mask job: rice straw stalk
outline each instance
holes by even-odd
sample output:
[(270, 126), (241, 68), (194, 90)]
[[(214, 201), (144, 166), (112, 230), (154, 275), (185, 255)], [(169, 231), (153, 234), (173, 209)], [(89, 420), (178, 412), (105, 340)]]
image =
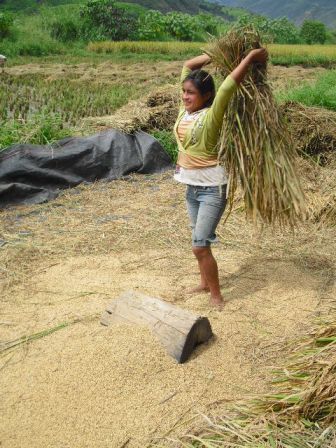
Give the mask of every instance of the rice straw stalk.
[[(250, 69), (233, 100), (230, 102), (223, 125), (219, 145), (219, 162), (227, 168), (230, 178), (229, 200), (232, 208), (233, 200), (239, 178), (242, 186), (246, 213), (255, 223), (260, 219), (265, 223), (293, 226), (306, 215), (304, 197), (295, 168), (296, 151), (277, 106), (270, 87), (267, 81), (267, 64), (254, 63)], [(206, 51), (223, 76), (227, 76), (237, 66), (250, 50), (261, 46), (260, 36), (251, 26), (242, 28), (235, 28), (223, 37), (211, 41)]]

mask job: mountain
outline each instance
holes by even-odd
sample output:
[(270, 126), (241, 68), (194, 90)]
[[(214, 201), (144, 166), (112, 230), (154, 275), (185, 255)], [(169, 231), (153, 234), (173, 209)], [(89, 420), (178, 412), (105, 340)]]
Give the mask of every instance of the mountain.
[[(209, 13), (220, 16), (228, 20), (232, 20), (235, 18), (228, 13), (223, 11), (222, 5), (218, 3), (204, 0), (122, 0), (117, 0), (118, 2), (129, 3), (134, 3), (149, 9), (158, 10), (165, 13), (167, 12), (176, 11), (192, 14), (203, 13)], [(87, 0), (0, 0), (0, 9), (14, 11), (27, 11), (31, 12), (38, 9), (41, 6), (54, 6), (72, 4), (83, 4), (87, 2)]]
[(276, 18), (285, 16), (297, 24), (301, 24), (304, 19), (310, 19), (322, 21), (324, 23), (328, 26), (335, 28), (336, 26), (336, 4), (335, 0), (284, 0), (280, 1), (268, 0), (212, 0), (223, 5), (235, 7), (241, 7), (255, 13)]

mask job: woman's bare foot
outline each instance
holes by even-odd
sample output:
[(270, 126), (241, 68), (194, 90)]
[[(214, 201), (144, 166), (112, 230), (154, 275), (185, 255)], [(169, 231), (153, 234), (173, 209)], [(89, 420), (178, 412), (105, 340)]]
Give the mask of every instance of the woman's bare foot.
[(210, 298), (210, 302), (209, 302), (211, 306), (215, 307), (217, 310), (221, 311), (223, 309), (224, 305), (224, 301), (222, 297), (222, 296), (217, 297), (211, 296)]
[(209, 292), (210, 290), (208, 286), (203, 285), (199, 285), (198, 287), (193, 288), (189, 290), (187, 290), (187, 294), (195, 294), (203, 292)]

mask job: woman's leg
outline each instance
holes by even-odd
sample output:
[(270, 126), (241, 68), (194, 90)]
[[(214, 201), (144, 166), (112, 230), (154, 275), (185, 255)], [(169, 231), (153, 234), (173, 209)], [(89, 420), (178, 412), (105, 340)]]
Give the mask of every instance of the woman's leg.
[(193, 247), (193, 252), (197, 259), (200, 268), (201, 278), (204, 278), (206, 283), (206, 288), (202, 288), (210, 291), (210, 302), (212, 305), (221, 306), (223, 303), (223, 298), (221, 294), (219, 282), (218, 269), (217, 263), (213, 255), (210, 247)]
[(204, 282), (211, 295), (210, 302), (212, 305), (221, 306), (224, 302), (220, 290), (218, 274), (218, 268), (217, 263), (213, 255), (210, 247), (211, 243), (216, 241), (215, 231), (225, 209), (226, 201), (226, 191), (224, 186), (222, 193), (218, 187), (213, 187), (199, 188), (198, 186), (197, 197), (199, 205), (196, 222), (194, 227), (193, 236), (193, 252), (197, 259), (200, 268), (201, 278)]
[[(197, 220), (200, 203), (197, 199), (197, 187), (191, 186), (187, 186), (186, 194), (186, 198), (187, 208), (189, 216), (190, 221), (190, 225), (192, 229), (192, 238), (194, 241), (194, 233)], [(209, 289), (205, 275), (204, 274), (199, 260), (198, 263), (201, 277), (200, 284), (196, 287), (192, 288), (188, 293), (194, 293), (204, 291), (209, 291)]]

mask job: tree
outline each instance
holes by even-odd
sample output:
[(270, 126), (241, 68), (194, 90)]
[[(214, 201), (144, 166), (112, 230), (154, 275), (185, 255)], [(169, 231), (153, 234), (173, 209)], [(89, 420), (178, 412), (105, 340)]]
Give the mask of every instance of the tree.
[(117, 6), (115, 0), (90, 0), (81, 10), (81, 16), (84, 20), (82, 32), (84, 38), (92, 40), (102, 40), (109, 39), (117, 41), (132, 39), (137, 26), (137, 17), (123, 8)]
[(1, 13), (0, 11), (0, 38), (4, 38), (9, 36), (11, 34), (11, 30), (13, 23), (13, 16), (7, 13)]
[(238, 20), (238, 25), (246, 26), (247, 25), (253, 25), (256, 30), (260, 33), (262, 40), (266, 43), (293, 44), (300, 43), (300, 35), (299, 31), (294, 24), (285, 17), (277, 19), (270, 19), (263, 16), (251, 15), (242, 15)]
[(165, 17), (160, 11), (150, 10), (138, 19), (138, 24), (137, 37), (141, 40), (151, 41), (160, 39), (163, 40), (167, 37), (166, 34), (166, 26)]
[(322, 22), (311, 20), (305, 20), (302, 25), (301, 29), (300, 34), (303, 40), (308, 44), (318, 44), (316, 43), (322, 44), (326, 42), (327, 36), (327, 31), (325, 26)]
[(193, 41), (198, 32), (197, 24), (192, 15), (176, 12), (172, 12), (165, 15), (166, 29), (169, 34), (175, 39), (185, 41)]

